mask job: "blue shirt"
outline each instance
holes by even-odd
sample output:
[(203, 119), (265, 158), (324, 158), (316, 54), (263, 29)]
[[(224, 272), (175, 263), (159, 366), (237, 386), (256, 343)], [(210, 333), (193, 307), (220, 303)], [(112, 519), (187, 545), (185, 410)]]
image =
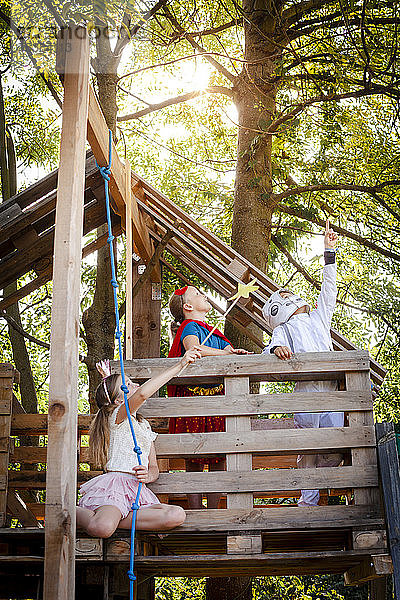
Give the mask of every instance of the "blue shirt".
[[(181, 334), (181, 345), (183, 349), (183, 354), (185, 351), (182, 341), (189, 335), (193, 335), (198, 337), (200, 345), (209, 334), (208, 330), (197, 323), (192, 321), (187, 324), (184, 328)], [(213, 333), (204, 345), (210, 347), (223, 350), (225, 348), (230, 345), (226, 340)]]

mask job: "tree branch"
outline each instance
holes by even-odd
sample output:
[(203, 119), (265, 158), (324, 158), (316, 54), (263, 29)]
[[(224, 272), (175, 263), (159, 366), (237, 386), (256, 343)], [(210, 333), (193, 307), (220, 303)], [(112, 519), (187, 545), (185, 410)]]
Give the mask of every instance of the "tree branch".
[(354, 184), (314, 184), (296, 187), (288, 189), (278, 194), (274, 194), (274, 198), (279, 201), (290, 196), (296, 195), (307, 192), (320, 191), (332, 191), (336, 190), (355, 191), (370, 193), (375, 193), (380, 191), (386, 187), (393, 186), (400, 186), (400, 180), (389, 180), (375, 185), (376, 186), (366, 186)]
[[(300, 37), (313, 33), (316, 29), (323, 24), (320, 22), (302, 29), (297, 29), (295, 28), (287, 30), (286, 35), (292, 41)], [(329, 29), (335, 29), (339, 27), (355, 25), (359, 27), (361, 24), (361, 16), (347, 20), (343, 19), (335, 21), (333, 20), (328, 20), (323, 26)], [(391, 18), (377, 18), (368, 20), (368, 24), (381, 25), (389, 25), (398, 23), (398, 18), (395, 17)], [(303, 25), (307, 25), (307, 21)]]
[(50, 344), (47, 343), (33, 336), (27, 332), (15, 321), (13, 317), (9, 316), (6, 311), (0, 310), (0, 317), (7, 321), (8, 324), (20, 334), (25, 338), (34, 343), (46, 349), (50, 350)]
[[(369, 248), (377, 252), (382, 255), (400, 262), (400, 255), (381, 247), (367, 239), (361, 236), (343, 228), (342, 227), (331, 224), (332, 229), (341, 235), (355, 241), (361, 245)], [(303, 212), (284, 205), (278, 205), (277, 210), (315, 224), (321, 227), (325, 227), (325, 221), (316, 217), (306, 217)]]
[(155, 104), (150, 104), (148, 107), (137, 112), (117, 117), (117, 121), (119, 122), (137, 119), (146, 115), (162, 109), (169, 106), (185, 102), (195, 98), (206, 93), (217, 93), (224, 94), (232, 98), (232, 91), (228, 88), (221, 86), (212, 86), (203, 90), (194, 91), (183, 95), (168, 99), (162, 102)]
[(321, 285), (316, 279), (312, 277), (304, 267), (294, 259), (294, 258), (289, 252), (279, 241), (276, 237), (272, 234), (271, 239), (274, 244), (286, 257), (291, 264), (295, 267), (297, 271), (301, 273), (306, 280), (313, 285), (316, 289), (320, 290)]
[[(119, 58), (125, 48), (131, 40), (131, 39), (147, 21), (151, 19), (158, 11), (161, 8), (166, 4), (167, 0), (159, 0), (153, 7), (140, 18), (139, 22), (129, 29), (129, 32), (123, 27), (120, 28), (119, 37), (113, 52), (114, 57)], [(123, 18), (123, 22), (127, 15), (126, 13)], [(129, 14), (128, 16), (129, 20), (130, 18)]]
[(188, 36), (189, 35), (193, 37), (201, 37), (209, 35), (214, 35), (235, 26), (243, 24), (243, 19), (232, 19), (231, 21), (211, 29), (200, 31), (189, 32)]
[(180, 36), (187, 40), (192, 47), (199, 51), (200, 54), (204, 55), (205, 59), (211, 64), (222, 74), (230, 81), (235, 85), (237, 77), (234, 75), (222, 65), (217, 61), (207, 54), (207, 52), (201, 45), (196, 42), (191, 34), (187, 33), (184, 29), (172, 14), (167, 6), (164, 9), (164, 13), (166, 17), (176, 29), (179, 32)]
[(34, 67), (49, 90), (51, 94), (60, 108), (62, 108), (62, 102), (58, 95), (58, 94), (51, 82), (48, 80), (40, 69), (31, 49), (26, 42), (24, 38), (22, 33), (13, 20), (9, 17), (0, 9), (0, 18), (7, 24), (9, 28), (16, 32), (18, 40), (28, 56)]
[[(125, 78), (135, 75), (144, 71), (165, 66), (176, 63), (181, 61), (199, 57), (199, 53), (195, 51), (195, 53), (177, 58), (163, 63), (157, 63), (143, 67), (125, 74), (119, 77), (118, 82)], [(213, 56), (226, 57), (226, 55), (219, 52), (205, 51), (200, 55), (203, 57), (209, 56)], [(236, 57), (230, 57), (231, 61), (239, 62), (247, 64), (258, 64), (255, 62), (250, 63), (242, 58)]]
[[(28, 340), (45, 349), (50, 350), (50, 344), (39, 339), (25, 331), (15, 320), (14, 318), (7, 314), (6, 310), (0, 310), (0, 318), (2, 318), (15, 330), (21, 335)], [(79, 360), (82, 362), (86, 362), (86, 357), (79, 355)]]
[[(395, 92), (393, 85), (387, 86), (374, 86), (368, 89), (363, 89), (351, 92), (340, 94), (333, 94), (329, 95), (323, 94), (317, 97), (304, 101), (299, 104), (290, 112), (282, 116), (275, 120), (265, 133), (268, 134), (274, 133), (280, 125), (295, 117), (306, 108), (316, 103), (323, 102), (338, 102), (345, 99), (354, 98), (358, 98), (378, 94), (383, 94), (390, 91)], [(400, 95), (400, 93), (396, 93), (395, 96)]]
[(287, 9), (282, 13), (282, 21), (290, 25), (294, 23), (300, 19), (305, 15), (316, 10), (318, 10), (324, 7), (337, 2), (337, 0), (306, 0)]

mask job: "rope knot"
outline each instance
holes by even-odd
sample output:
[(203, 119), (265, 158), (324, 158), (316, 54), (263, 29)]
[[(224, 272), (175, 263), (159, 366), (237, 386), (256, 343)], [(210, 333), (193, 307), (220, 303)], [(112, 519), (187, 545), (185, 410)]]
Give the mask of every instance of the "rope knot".
[(125, 385), (127, 384), (123, 384), (122, 386), (121, 384), (121, 390), (126, 394), (130, 393), (129, 392), (129, 390), (127, 386)]
[(134, 572), (129, 570), (127, 573), (128, 575), (128, 577), (130, 581), (134, 581), (136, 580), (136, 576), (135, 576)]
[(115, 239), (113, 235), (112, 235), (107, 238), (107, 242), (110, 243)]
[(114, 279), (112, 279), (111, 282), (112, 287), (116, 288), (120, 287), (119, 286), (116, 280)]
[(110, 167), (106, 166), (102, 167), (98, 167), (100, 172), (100, 173), (105, 180), (108, 181), (110, 180), (110, 171), (111, 171)]
[(142, 451), (140, 447), (139, 446), (136, 446), (135, 445), (134, 450), (137, 455), (141, 455), (142, 453)]
[(122, 333), (121, 331), (117, 331), (115, 335), (116, 340), (117, 339), (120, 339), (122, 337)]
[(132, 511), (137, 511), (139, 508), (139, 504), (135, 502), (133, 502), (131, 507)]

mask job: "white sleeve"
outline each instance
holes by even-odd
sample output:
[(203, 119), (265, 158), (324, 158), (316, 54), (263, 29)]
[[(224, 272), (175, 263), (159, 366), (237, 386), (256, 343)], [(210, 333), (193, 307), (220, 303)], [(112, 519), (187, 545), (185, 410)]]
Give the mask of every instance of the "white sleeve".
[(152, 442), (157, 438), (158, 434), (152, 431), (150, 423), (145, 419), (143, 420), (146, 427), (149, 431), (149, 436)]
[(311, 313), (319, 317), (322, 323), (326, 328), (330, 328), (332, 317), (335, 309), (337, 296), (337, 285), (336, 281), (337, 275), (337, 267), (335, 263), (325, 265), (323, 269), (323, 280), (320, 293), (318, 297), (317, 308)]
[(270, 354), (271, 348), (279, 346), (289, 346), (290, 345), (285, 332), (284, 328), (281, 326), (277, 326), (273, 331), (271, 339), (268, 345), (263, 349), (262, 354)]

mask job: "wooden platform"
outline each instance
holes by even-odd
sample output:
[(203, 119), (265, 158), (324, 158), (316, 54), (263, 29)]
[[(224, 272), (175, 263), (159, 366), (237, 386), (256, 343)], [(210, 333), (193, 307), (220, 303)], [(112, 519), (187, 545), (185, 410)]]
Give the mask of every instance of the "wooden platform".
[[(223, 357), (217, 362), (207, 358), (185, 370), (184, 381), (225, 383), (225, 395), (216, 397), (149, 399), (141, 411), (159, 433), (156, 444), (161, 473), (159, 479), (149, 486), (163, 501), (187, 506), (186, 491), (204, 493), (221, 492), (220, 509), (188, 510), (185, 523), (171, 532), (138, 532), (136, 547), (138, 573), (176, 576), (227, 575), (266, 575), (328, 573), (344, 573), (348, 584), (356, 584), (390, 573), (392, 566), (387, 547), (384, 515), (380, 495), (368, 354), (363, 351), (296, 355), (292, 360), (283, 362), (272, 356)], [(15, 413), (12, 418), (8, 495), (45, 489), (46, 433), (46, 415), (24, 415), (14, 400)], [(40, 579), (43, 568), (44, 548), (44, 528), (3, 528), (0, 549), (0, 573), (19, 568)], [(118, 530), (109, 540), (94, 540), (77, 531), (77, 573), (86, 573), (85, 569), (115, 569), (129, 561), (129, 532)], [(250, 381), (280, 381), (317, 378), (340, 381), (340, 391), (318, 394), (250, 393)], [(226, 432), (172, 435), (167, 432), (168, 418), (177, 415), (192, 416), (201, 413), (226, 416)], [(345, 428), (295, 429), (291, 414), (295, 412), (328, 410), (333, 407), (346, 413)], [(296, 455), (300, 453), (341, 452), (344, 458), (343, 466), (306, 469), (296, 469)], [(226, 455), (226, 472), (185, 473), (184, 457), (211, 456), (216, 453)], [(134, 380), (144, 380), (160, 371), (171, 358), (127, 361), (127, 372)], [(88, 470), (85, 439), (92, 416), (80, 415), (78, 425), (80, 443), (78, 484), (98, 474)], [(22, 526), (43, 522), (44, 504), (30, 502), (14, 516)], [(300, 489), (321, 489), (321, 505), (316, 507), (297, 507)], [(19, 435), (39, 436), (40, 446), (18, 446)]]

